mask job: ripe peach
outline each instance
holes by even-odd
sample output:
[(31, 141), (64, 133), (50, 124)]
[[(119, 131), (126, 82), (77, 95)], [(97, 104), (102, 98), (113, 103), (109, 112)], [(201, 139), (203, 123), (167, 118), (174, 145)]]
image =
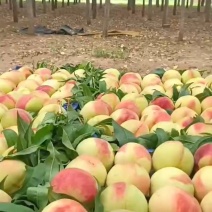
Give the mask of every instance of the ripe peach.
[(174, 85), (178, 86), (182, 86), (184, 84), (178, 79), (170, 79), (166, 81), (165, 81), (163, 85), (165, 90), (167, 91), (168, 90), (174, 86)]
[(120, 79), (119, 83), (120, 85), (123, 84), (129, 83), (129, 84), (133, 83), (139, 85), (137, 86), (141, 86), (141, 78), (140, 74), (132, 72), (127, 72), (129, 73), (126, 73), (123, 75), (122, 76)]
[(59, 104), (60, 106), (68, 102), (67, 101), (67, 100), (60, 98), (51, 98), (49, 99), (44, 102), (44, 106), (54, 104)]
[(69, 75), (61, 72), (56, 71), (58, 72), (56, 72), (51, 75), (52, 79), (56, 79), (58, 81), (65, 81), (69, 79), (70, 77), (71, 79), (71, 74), (68, 76)]
[(2, 116), (1, 123), (1, 124), (4, 129), (12, 126), (16, 126), (17, 124), (17, 120), (18, 114), (25, 122), (30, 123), (32, 120), (32, 118), (30, 114), (26, 111), (22, 109), (16, 108), (12, 109), (11, 109), (5, 112), (6, 113)]
[(28, 89), (28, 90), (32, 91), (36, 90), (36, 89), (39, 85), (36, 81), (31, 79), (27, 79), (27, 80), (22, 81), (18, 84), (17, 88), (19, 88), (23, 87)]
[(0, 96), (0, 103), (4, 105), (9, 109), (11, 109), (15, 107), (15, 101), (10, 95), (6, 94), (4, 96)]
[(142, 113), (142, 115), (147, 115), (155, 111), (160, 112), (161, 111), (165, 112), (166, 111), (159, 106), (157, 105), (150, 105), (144, 109)]
[(91, 101), (85, 104), (83, 108), (82, 109), (81, 108), (80, 115), (82, 115), (85, 121), (87, 121), (95, 116), (100, 115), (110, 115), (112, 111), (112, 108), (106, 103), (102, 100), (94, 100), (96, 101)]
[(157, 105), (162, 108), (166, 110), (174, 110), (175, 107), (174, 104), (170, 98), (166, 97), (159, 97), (150, 102), (150, 105)]
[(184, 71), (182, 74), (182, 81), (183, 83), (187, 83), (187, 81), (194, 78), (198, 78), (202, 76), (201, 75), (199, 71), (195, 69), (191, 69)]
[(195, 83), (200, 84), (206, 85), (207, 84), (207, 80), (202, 77), (195, 77), (197, 78), (193, 78), (187, 81), (186, 84), (191, 84), (189, 83), (197, 84)]
[(164, 88), (160, 85), (153, 85), (149, 86), (146, 86), (141, 93), (142, 94), (147, 95), (148, 94), (152, 95), (155, 91), (158, 91), (164, 94), (165, 94), (165, 92)]
[(76, 201), (69, 199), (60, 199), (52, 202), (43, 209), (42, 212), (64, 212), (68, 211), (73, 212), (87, 212), (87, 211), (81, 204)]
[(140, 190), (133, 185), (122, 182), (118, 182), (110, 185), (103, 190), (100, 196), (100, 199), (103, 205), (104, 209), (105, 212), (110, 212), (114, 210), (126, 209), (127, 211), (140, 212), (148, 212), (148, 205), (144, 195)]
[(0, 121), (2, 117), (7, 110), (8, 112), (8, 109), (4, 104), (0, 103)]
[[(14, 90), (8, 93), (7, 94), (12, 97), (15, 101), (16, 103), (18, 100), (19, 99), (24, 95), (21, 91), (19, 91)], [(27, 94), (31, 93), (30, 92), (29, 89)]]
[(157, 171), (152, 175), (151, 180), (151, 194), (155, 193), (157, 190), (163, 187), (168, 186), (173, 186), (178, 188), (193, 196), (194, 194), (194, 187), (190, 178), (186, 173), (179, 169), (174, 167), (166, 167)]
[(13, 90), (13, 88), (14, 90), (16, 86), (11, 80), (7, 79), (0, 78), (0, 92), (5, 93), (5, 94)]
[(34, 90), (36, 91), (32, 91), (31, 94), (32, 95), (36, 97), (38, 97), (44, 100), (46, 100), (50, 99), (49, 95), (45, 92), (41, 90)]
[(121, 209), (117, 209), (119, 210), (113, 210), (109, 212), (134, 212), (130, 210)]
[(212, 206), (211, 202), (212, 198), (212, 191), (211, 191), (207, 193), (202, 200), (200, 205), (202, 209), (202, 212), (211, 212), (212, 210)]
[(75, 77), (80, 78), (85, 78), (85, 70), (83, 69), (78, 69), (76, 70), (71, 74), (72, 78), (77, 78)]
[(112, 148), (110, 144), (106, 141), (102, 139), (98, 138), (87, 138), (80, 142), (76, 149), (79, 155), (88, 155), (93, 156), (99, 159), (104, 165), (107, 171), (112, 167), (114, 160), (114, 153)]
[(176, 70), (171, 69), (169, 70), (168, 70), (164, 73), (162, 78), (162, 82), (164, 82), (170, 79), (179, 79), (181, 82), (181, 74)]
[(8, 149), (8, 145), (3, 133), (1, 133), (0, 136), (0, 155), (1, 155)]
[(212, 166), (206, 166), (204, 167), (203, 167), (196, 172), (192, 180), (195, 190), (195, 196), (200, 202), (205, 196), (205, 195), (211, 191), (212, 191), (212, 183), (211, 178), (212, 170)]
[(164, 143), (163, 143), (159, 146), (158, 146), (154, 152), (152, 157), (153, 167), (156, 171), (165, 167), (175, 167), (180, 169), (189, 175), (190, 175), (193, 169), (194, 163), (194, 159), (192, 154), (189, 149), (183, 146), (183, 144), (179, 141), (168, 141)]
[(121, 147), (118, 151), (115, 156), (115, 164), (122, 164), (135, 163), (142, 167), (149, 173), (152, 165), (151, 156), (145, 147), (139, 144), (131, 142), (129, 142)]
[(138, 120), (139, 120), (139, 116), (133, 111), (128, 109), (123, 108), (121, 109), (115, 110), (111, 115), (110, 114), (111, 118), (119, 124), (121, 124), (126, 121), (131, 119)]
[(114, 93), (108, 93), (104, 94), (100, 94), (97, 98), (98, 99), (100, 99), (106, 103), (111, 106), (112, 110), (114, 110), (116, 106), (116, 105), (120, 103), (119, 97)]
[(205, 123), (212, 123), (212, 107), (206, 109), (201, 113), (201, 117), (204, 119)]
[(50, 79), (51, 79), (51, 77), (52, 71), (47, 68), (38, 68), (40, 69), (35, 70), (34, 74), (39, 74), (43, 80), (44, 81)]
[(211, 85), (212, 83), (212, 75), (207, 75), (209, 76), (205, 77), (205, 79), (208, 85)]
[(54, 90), (57, 90), (65, 83), (59, 82), (55, 79), (50, 79), (45, 81), (41, 84), (43, 85), (47, 85), (50, 86), (54, 88)]
[[(23, 95), (24, 94), (30, 94), (31, 92), (28, 88), (22, 87), (20, 87), (13, 90), (14, 91), (7, 93), (10, 94), (15, 91), (19, 93)], [(19, 94), (17, 95), (20, 96)], [(13, 95), (15, 95), (14, 93)], [(17, 97), (16, 96), (16, 98), (17, 98)]]
[(33, 72), (31, 68), (27, 66), (22, 66), (22, 67), (18, 69), (18, 71), (24, 74), (25, 78), (26, 78), (32, 74)]
[(100, 186), (104, 186), (107, 174), (106, 168), (105, 167), (99, 159), (95, 157), (88, 155), (80, 155), (71, 161), (66, 167), (67, 168), (78, 168), (83, 170), (89, 173), (96, 178), (96, 179), (100, 185)]
[(209, 96), (205, 98), (201, 103), (201, 105), (202, 111), (206, 110), (208, 108), (212, 107), (212, 96)]
[(195, 198), (184, 191), (176, 187), (172, 186), (165, 186), (155, 192), (151, 197), (149, 201), (149, 212), (157, 212), (161, 211), (166, 212), (202, 212), (200, 206), (198, 202)]
[(174, 130), (177, 130), (180, 134), (180, 130), (182, 129), (180, 125), (176, 123), (174, 123), (170, 121), (162, 121), (160, 122), (159, 122), (152, 126), (151, 130), (150, 131), (150, 132), (154, 132), (158, 129), (162, 129), (166, 132), (171, 133), (173, 129)]
[(128, 120), (122, 123), (121, 126), (131, 132), (136, 136), (134, 137), (139, 137), (139, 136), (148, 134), (149, 133), (149, 129), (147, 125), (143, 122), (138, 120), (131, 119), (129, 120)]
[(15, 126), (11, 126), (4, 129), (9, 129), (14, 131), (15, 133), (16, 131), (17, 136), (19, 134), (18, 130), (18, 126), (17, 125), (13, 125)]
[[(174, 90), (172, 86), (171, 88), (167, 89), (165, 93), (165, 95), (169, 97), (169, 98), (173, 98), (174, 92)], [(176, 88), (179, 93), (180, 89), (181, 91), (182, 85), (179, 85), (177, 86), (176, 87)]]
[(193, 83), (193, 84), (189, 86), (190, 92), (191, 90), (191, 95), (193, 96), (197, 96), (196, 95), (204, 93), (204, 91), (206, 87), (206, 85), (199, 83)]
[(162, 86), (162, 84), (161, 80), (159, 76), (155, 74), (147, 74), (149, 75), (145, 75), (142, 80), (141, 87), (144, 88), (148, 86), (151, 86), (158, 85)]
[(27, 79), (30, 79), (36, 81), (40, 86), (43, 82), (43, 81), (42, 77), (38, 74), (34, 74), (30, 75)]
[(175, 103), (175, 108), (183, 107), (187, 107), (193, 110), (198, 114), (202, 113), (201, 112), (201, 104), (197, 97), (189, 95), (185, 95), (187, 96), (181, 96)]
[(72, 96), (73, 95), (71, 91), (69, 90), (63, 90), (65, 89), (61, 90), (60, 89), (57, 91), (53, 94), (52, 94), (51, 98), (67, 98)]
[(104, 81), (106, 84), (107, 91), (108, 90), (112, 90), (110, 89), (118, 88), (119, 84), (118, 86), (118, 80), (117, 80), (113, 78), (103, 78), (101, 79), (100, 80), (100, 81)]
[(118, 89), (125, 93), (135, 93), (139, 94), (141, 91), (141, 87), (138, 85), (134, 83), (124, 83), (120, 85)]
[(71, 78), (71, 73), (65, 69), (60, 69), (55, 72), (56, 73), (60, 73), (64, 74), (69, 78)]
[(107, 75), (113, 75), (118, 81), (119, 75), (120, 77), (120, 72), (116, 69), (112, 68), (108, 68), (110, 69), (107, 69), (103, 71), (105, 77), (105, 75), (109, 76)]
[(38, 89), (35, 90), (40, 90), (46, 93), (50, 96), (56, 91), (53, 87), (47, 85), (43, 85), (36, 88)]
[(5, 191), (1, 190), (0, 191), (0, 203), (11, 203), (12, 199)]
[(1, 169), (0, 176), (0, 181), (1, 183), (4, 178), (5, 180), (3, 184), (3, 190), (10, 195), (15, 193), (16, 192), (20, 189), (21, 189), (25, 179), (26, 173), (26, 166), (24, 162), (17, 160), (4, 160), (0, 162), (0, 171)]
[(91, 174), (86, 171), (76, 168), (68, 168), (61, 171), (55, 175), (51, 182), (52, 192), (58, 194), (63, 194), (71, 197), (82, 203), (89, 203), (93, 202), (98, 192), (98, 185), (95, 179)]
[(212, 125), (199, 122), (194, 124), (193, 124), (190, 126), (189, 127), (186, 132), (188, 135), (197, 136), (203, 136), (207, 133), (211, 133), (212, 131)]
[(48, 112), (44, 112), (40, 113), (35, 117), (33, 121), (32, 128), (35, 129), (39, 128), (39, 126), (44, 120), (45, 118), (45, 121), (47, 117), (46, 116)]
[(108, 173), (106, 181), (106, 185), (108, 186), (115, 183), (119, 182), (123, 182), (135, 185), (144, 195), (147, 195), (150, 187), (150, 178), (148, 173), (145, 168), (142, 167), (137, 164), (133, 163), (127, 163), (123, 164), (116, 164), (112, 167)]
[(57, 113), (65, 113), (66, 112), (64, 108), (59, 104), (49, 104), (47, 105), (46, 105), (43, 107), (42, 108), (39, 112), (38, 114), (40, 114), (44, 112), (52, 112), (56, 114)]
[(24, 73), (16, 71), (12, 71), (8, 72), (4, 72), (0, 77), (2, 79), (7, 79), (14, 83), (16, 85), (18, 85), (20, 82), (25, 80), (26, 78), (24, 74)]
[(58, 90), (62, 91), (66, 91), (71, 92), (71, 91), (76, 84), (76, 82), (74, 81), (69, 81), (67, 82)]

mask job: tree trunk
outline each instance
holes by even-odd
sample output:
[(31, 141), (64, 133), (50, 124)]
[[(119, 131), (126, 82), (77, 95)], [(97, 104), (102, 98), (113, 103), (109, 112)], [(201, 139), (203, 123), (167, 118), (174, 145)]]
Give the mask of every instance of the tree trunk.
[(90, 25), (91, 24), (90, 11), (90, 0), (86, 0), (86, 15), (87, 25)]
[(70, 4), (70, 0), (67, 0), (67, 6), (71, 5)]
[(110, 0), (105, 0), (105, 4), (104, 17), (103, 26), (103, 30), (102, 35), (104, 38), (107, 37), (108, 33), (108, 29), (110, 14)]
[(200, 12), (201, 6), (201, 2), (202, 1), (198, 0), (197, 11), (198, 12)]
[(165, 27), (167, 25), (168, 13), (169, 0), (165, 0), (165, 5), (163, 15), (162, 23), (162, 27)]
[(142, 17), (146, 16), (145, 15), (145, 0), (143, 0), (142, 11)]
[(55, 1), (53, 0), (51, 0), (51, 8), (53, 12), (55, 9)]
[(65, 5), (65, 1), (63, 0), (62, 1), (62, 7), (66, 6)]
[(177, 9), (177, 0), (174, 0), (173, 14), (174, 15), (176, 15)]
[(92, 18), (95, 19), (96, 19), (97, 9), (97, 0), (92, 0)]
[(34, 0), (32, 0), (33, 10), (33, 14), (35, 18), (36, 16), (36, 1)]
[(43, 0), (43, 13), (45, 14), (47, 11), (46, 4), (46, 0)]
[(178, 0), (177, 6), (180, 6), (180, 0)]
[(159, 7), (160, 5), (159, 0), (156, 0), (156, 7)]
[(205, 0), (201, 0), (201, 6), (203, 7), (205, 4)]
[(181, 7), (180, 22), (179, 34), (178, 39), (179, 41), (183, 41), (184, 31), (184, 26), (185, 12), (185, 0), (182, 0), (181, 3)]
[(29, 22), (28, 25), (28, 34), (33, 35), (34, 33), (34, 15), (33, 6), (34, 8), (33, 4), (33, 0), (27, 0), (27, 6), (28, 22)]
[(164, 0), (162, 0), (161, 3), (161, 11), (163, 11), (164, 7)]
[(57, 0), (55, 0), (54, 8), (57, 9)]
[(188, 10), (189, 6), (189, 0), (186, 0), (186, 7)]
[(12, 0), (12, 4), (13, 14), (13, 20), (14, 22), (18, 22), (18, 11), (17, 0)]
[(190, 0), (190, 4), (188, 10), (189, 8), (188, 17), (188, 18), (192, 18), (191, 17), (193, 6), (194, 0)]
[(9, 9), (12, 10), (12, 0), (9, 0)]
[(193, 7), (194, 0), (190, 0), (190, 8), (194, 8)]
[(100, 0), (99, 8), (101, 9), (102, 7), (102, 0)]
[(23, 0), (19, 0), (19, 7), (22, 8), (23, 8)]
[(8, 0), (5, 0), (5, 3), (8, 4)]
[(132, 4), (132, 0), (128, 0), (127, 5), (127, 10), (130, 11), (131, 9)]
[(210, 18), (211, 8), (211, 0), (206, 0), (205, 9), (205, 22), (210, 22)]
[(152, 0), (149, 0), (148, 9), (148, 20), (152, 20)]
[(132, 4), (131, 9), (132, 7), (132, 14), (135, 14), (135, 8), (136, 0), (132, 0), (131, 2)]

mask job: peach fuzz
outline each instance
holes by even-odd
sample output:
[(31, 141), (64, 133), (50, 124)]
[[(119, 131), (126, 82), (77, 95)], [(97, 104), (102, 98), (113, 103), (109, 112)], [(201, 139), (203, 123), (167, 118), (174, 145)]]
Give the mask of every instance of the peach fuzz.
[(57, 113), (65, 113), (66, 112), (64, 108), (59, 104), (50, 104), (43, 106), (41, 110), (40, 110), (38, 114), (40, 114), (44, 112), (52, 112), (56, 114)]
[(149, 174), (146, 170), (146, 169), (142, 167), (137, 164), (133, 163), (126, 163), (124, 164), (116, 164), (112, 167), (108, 173), (106, 181), (106, 185), (108, 186), (115, 183), (122, 182), (132, 184), (138, 188), (144, 195), (147, 195), (150, 187), (150, 179)]
[(139, 116), (133, 111), (128, 109), (122, 108), (123, 109), (119, 109), (113, 112), (110, 116), (111, 118), (119, 124), (121, 124), (126, 121), (131, 119), (138, 120), (139, 120)]
[(42, 211), (43, 212), (69, 212), (67, 211), (74, 212), (87, 212), (87, 211), (81, 204), (76, 201), (69, 199), (60, 199), (55, 201), (54, 201), (47, 205)]
[(4, 104), (0, 103), (0, 121), (2, 117), (7, 110), (8, 112), (8, 109)]
[(40, 90), (46, 93), (50, 96), (56, 91), (53, 87), (47, 85), (43, 85), (36, 88), (38, 89), (35, 90)]
[(204, 119), (205, 123), (212, 123), (212, 107), (206, 109), (201, 113), (201, 117)]
[(80, 142), (76, 149), (77, 153), (80, 155), (89, 155), (98, 158), (104, 165), (107, 171), (112, 167), (114, 160), (114, 154), (113, 149), (110, 144), (106, 141), (102, 139), (98, 138), (87, 138)]
[(121, 126), (122, 127), (133, 133), (136, 136), (134, 137), (139, 137), (139, 136), (148, 134), (149, 133), (149, 129), (147, 125), (143, 122), (138, 120), (137, 120), (132, 119), (128, 120), (122, 123)]
[(102, 202), (104, 209), (105, 212), (109, 212), (124, 209), (135, 212), (148, 212), (148, 204), (143, 193), (137, 188), (133, 185), (122, 182), (118, 182), (110, 185), (103, 190), (100, 196), (100, 201)]
[(175, 103), (175, 108), (183, 107), (187, 107), (193, 110), (198, 114), (202, 113), (201, 112), (201, 104), (197, 97), (189, 95), (185, 95), (187, 96), (181, 96)]
[(132, 72), (127, 72), (129, 73), (124, 73), (126, 74), (122, 75), (119, 81), (120, 86), (122, 84), (128, 83), (127, 84), (129, 83), (130, 85), (131, 83), (136, 84), (139, 86), (141, 86), (141, 79), (142, 81), (140, 74)]
[(112, 90), (110, 89), (118, 88), (119, 84), (118, 85), (118, 80), (117, 80), (113, 78), (105, 78), (107, 77), (100, 79), (100, 81), (104, 81), (106, 85), (107, 90)]
[(162, 78), (162, 82), (164, 82), (170, 79), (177, 79), (181, 81), (181, 75), (177, 70), (169, 69), (171, 70), (167, 70), (163, 75)]
[(8, 149), (8, 145), (3, 133), (1, 133), (0, 136), (0, 155), (1, 155)]
[(105, 166), (102, 163), (98, 158), (88, 155), (80, 155), (71, 161), (66, 167), (67, 168), (78, 168), (83, 170), (91, 174), (97, 180), (100, 185), (100, 186), (104, 186), (105, 184), (107, 173)]
[(208, 108), (212, 107), (212, 96), (209, 96), (205, 98), (201, 103), (201, 105), (202, 111), (206, 110)]
[(95, 198), (98, 193), (98, 186), (97, 182), (93, 176), (89, 173), (86, 171), (82, 170), (78, 168), (68, 168), (63, 170), (62, 170), (54, 176), (54, 177), (51, 182), (52, 192), (56, 194), (63, 194), (73, 198), (82, 203), (92, 203), (95, 199)]
[(40, 86), (43, 82), (43, 81), (42, 77), (38, 74), (34, 74), (30, 75), (27, 79), (29, 80), (30, 79), (36, 81)]
[[(3, 189), (6, 193), (10, 195), (15, 193), (16, 192), (20, 189), (21, 189), (25, 179), (26, 173), (26, 166), (24, 162), (17, 160), (4, 160), (0, 162), (0, 171), (1, 169), (0, 176), (0, 181), (1, 183), (4, 178), (5, 180), (3, 184)], [(7, 179), (6, 177), (7, 175)]]
[(195, 198), (184, 191), (178, 188), (171, 186), (166, 186), (156, 191), (151, 197), (149, 201), (149, 212), (202, 212), (201, 208), (198, 202)]
[(163, 96), (164, 97), (159, 97), (150, 102), (150, 105), (157, 105), (163, 109), (168, 110), (174, 110), (175, 107), (174, 104), (170, 98)]
[(205, 136), (206, 133), (210, 133), (211, 135), (212, 129), (212, 125), (199, 122), (194, 124), (193, 124), (190, 126), (189, 127), (186, 132), (188, 135), (197, 136)]
[(189, 108), (184, 106), (185, 107), (180, 107), (174, 110), (171, 115), (171, 118), (173, 122), (177, 122), (181, 120), (186, 117), (192, 118), (193, 119), (196, 115), (197, 117), (197, 113), (193, 110)]
[(26, 88), (31, 91), (37, 90), (35, 89), (41, 84), (38, 84), (35, 80), (29, 79), (22, 81), (18, 84), (17, 88)]
[(200, 202), (211, 190), (212, 192), (212, 183), (211, 179), (212, 173), (212, 166), (207, 166), (203, 167), (196, 172), (192, 179), (193, 184), (195, 189), (195, 196)]
[(110, 115), (112, 111), (112, 108), (108, 104), (101, 100), (94, 100), (96, 101), (91, 101), (85, 104), (83, 108), (81, 109), (80, 114), (85, 119), (83, 120), (87, 121), (92, 118), (98, 115)]
[(146, 88), (144, 87), (158, 85), (162, 86), (162, 84), (161, 80), (159, 76), (155, 74), (147, 74), (149, 75), (145, 75), (142, 80), (141, 85), (142, 88)]
[(159, 122), (152, 126), (151, 130), (150, 131), (150, 132), (154, 132), (158, 129), (162, 129), (166, 132), (171, 133), (173, 129), (174, 130), (175, 130), (179, 132), (180, 134), (180, 131), (182, 128), (179, 124), (171, 122), (172, 121), (162, 121), (160, 122)]
[(33, 72), (31, 68), (27, 66), (22, 66), (22, 67), (18, 69), (18, 71), (24, 74), (25, 78), (26, 78), (32, 74)]
[(164, 143), (163, 143), (156, 148), (154, 152), (152, 157), (153, 167), (155, 171), (167, 167), (175, 167), (180, 169), (189, 175), (190, 175), (193, 169), (194, 163), (194, 159), (192, 154), (189, 149), (183, 146), (183, 144), (179, 141), (168, 141)]
[(167, 91), (168, 90), (174, 86), (174, 85), (178, 86), (182, 86), (184, 84), (178, 79), (170, 79), (166, 81), (165, 81), (163, 85), (165, 90)]
[(4, 79), (0, 78), (0, 92), (1, 92), (5, 94), (15, 89), (16, 85), (10, 80), (8, 79)]
[(18, 114), (26, 123), (30, 123), (32, 120), (32, 118), (30, 114), (26, 111), (22, 109), (16, 108), (12, 109), (11, 109), (5, 112), (6, 113), (2, 116), (1, 123), (1, 124), (4, 129), (12, 126), (16, 126), (17, 124), (17, 120)]
[(137, 143), (129, 142), (121, 147), (118, 151), (115, 156), (115, 164), (123, 164), (134, 163), (142, 167), (149, 173), (151, 169), (152, 165), (151, 156), (145, 147)]
[(158, 190), (163, 187), (168, 186), (173, 186), (178, 188), (193, 196), (194, 194), (194, 187), (190, 178), (186, 173), (179, 169), (174, 167), (167, 167), (163, 168), (154, 173), (151, 178), (151, 194), (153, 194)]
[(125, 93), (135, 93), (139, 94), (141, 91), (141, 87), (138, 85), (134, 83), (124, 83), (120, 85), (118, 89)]
[(141, 94), (145, 95), (150, 94), (151, 95), (156, 91), (158, 91), (164, 94), (165, 94), (165, 92), (164, 88), (160, 85), (153, 85), (149, 86), (146, 86), (141, 93)]
[(0, 78), (5, 79), (7, 79), (14, 83), (16, 85), (18, 85), (20, 82), (25, 80), (26, 78), (24, 74), (24, 73), (16, 71), (11, 71), (9, 72), (4, 72), (0, 77)]
[(40, 75), (43, 80), (44, 81), (50, 79), (51, 79), (51, 77), (52, 71), (50, 69), (46, 68), (40, 68), (36, 70), (35, 70), (34, 74), (36, 74)]
[(187, 83), (190, 79), (197, 78), (201, 77), (201, 75), (199, 71), (195, 69), (191, 69), (184, 71), (182, 74), (182, 81), (183, 83)]
[(108, 68), (110, 69), (107, 69), (103, 71), (104, 75), (114, 75), (112, 76), (116, 77), (117, 81), (119, 79), (120, 73), (117, 69), (112, 68)]
[(41, 84), (43, 85), (47, 85), (50, 86), (54, 88), (54, 90), (58, 90), (62, 85), (63, 83), (56, 81), (58, 80), (52, 79), (50, 79), (45, 81)]
[(11, 203), (12, 199), (7, 193), (2, 190), (0, 190), (0, 203)]
[(202, 209), (202, 212), (211, 212), (212, 210), (212, 206), (211, 202), (212, 198), (212, 191), (208, 192), (202, 200), (200, 205)]
[(0, 103), (4, 105), (9, 109), (11, 109), (15, 107), (15, 103), (17, 103), (15, 101), (10, 95), (6, 94), (4, 96), (0, 96)]
[(100, 99), (106, 103), (111, 106), (112, 110), (114, 110), (116, 106), (116, 105), (120, 103), (119, 97), (114, 93), (108, 93), (104, 94), (100, 94), (97, 98), (98, 99)]
[(203, 167), (207, 166), (211, 166), (212, 164), (212, 143), (207, 143), (199, 147), (196, 151), (194, 155), (195, 167), (195, 169), (196, 171), (202, 168)]

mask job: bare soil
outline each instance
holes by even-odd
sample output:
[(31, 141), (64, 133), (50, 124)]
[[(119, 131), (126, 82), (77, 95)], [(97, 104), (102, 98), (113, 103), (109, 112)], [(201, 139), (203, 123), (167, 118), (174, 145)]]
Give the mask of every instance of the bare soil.
[[(59, 66), (68, 63), (76, 64), (89, 61), (102, 68), (116, 68), (121, 70), (136, 71), (144, 74), (156, 68), (169, 66), (170, 67), (176, 66), (183, 68), (196, 67), (200, 69), (206, 69), (212, 74), (212, 23), (205, 23), (203, 8), (201, 13), (197, 13), (195, 8), (191, 11), (186, 10), (185, 27), (185, 39), (182, 43), (177, 41), (179, 25), (180, 8), (178, 8), (178, 15), (172, 16), (172, 8), (169, 9), (169, 14), (170, 28), (162, 28), (161, 23), (162, 13), (159, 8), (154, 8), (153, 21), (148, 21), (146, 16), (142, 19), (141, 12), (141, 7), (137, 7), (136, 14), (130, 14), (124, 5), (112, 5), (111, 12), (110, 29), (125, 30), (132, 30), (140, 33), (140, 37), (123, 36), (109, 37), (106, 39), (96, 36), (88, 37), (61, 35), (39, 35), (31, 36), (22, 34), (18, 31), (22, 27), (27, 27), (26, 9), (22, 8), (19, 9), (19, 23), (13, 23), (12, 18), (12, 12), (7, 4), (3, 3), (0, 7), (0, 71), (3, 72), (17, 65), (30, 65), (35, 64), (39, 61), (45, 61)], [(35, 25), (44, 25), (52, 29), (56, 29), (65, 24), (74, 27), (79, 28), (83, 27), (86, 32), (102, 30), (102, 26), (104, 9), (98, 9), (97, 18), (93, 20), (90, 26), (86, 26), (85, 11), (85, 4), (79, 4), (63, 8), (59, 4), (57, 10), (52, 12), (48, 4), (49, 10), (47, 14), (42, 14), (42, 7), (41, 3), (37, 3), (37, 16), (35, 19)], [(188, 19), (188, 11), (192, 15)]]

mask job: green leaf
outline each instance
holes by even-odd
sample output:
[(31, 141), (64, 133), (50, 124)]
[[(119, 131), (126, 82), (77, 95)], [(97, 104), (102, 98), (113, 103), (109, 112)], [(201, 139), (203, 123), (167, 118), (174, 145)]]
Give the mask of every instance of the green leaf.
[(177, 85), (174, 85), (173, 88), (173, 94), (172, 98), (174, 101), (178, 101), (177, 100), (179, 97), (179, 92), (177, 88)]
[(19, 205), (17, 205), (13, 203), (0, 203), (0, 211), (3, 212), (34, 212), (33, 210), (27, 207)]
[(178, 98), (179, 98), (183, 96), (190, 95), (190, 92), (188, 88), (189, 88), (189, 86), (193, 83), (187, 83), (189, 84), (184, 84), (181, 88), (179, 92), (179, 94)]
[(200, 103), (201, 102), (206, 98), (207, 98), (207, 97), (212, 95), (212, 91), (208, 88), (206, 87), (203, 92), (204, 93), (201, 93), (195, 96), (199, 99)]
[(3, 132), (4, 135), (8, 145), (8, 147), (16, 146), (15, 145), (18, 141), (19, 138), (18, 137), (17, 133), (14, 131), (10, 129), (4, 129)]
[(112, 121), (113, 119), (112, 118), (108, 118), (108, 119), (103, 120), (95, 125), (94, 124), (94, 128), (95, 126), (104, 125), (112, 125)]
[(162, 68), (157, 68), (159, 69), (154, 70), (152, 73), (157, 75), (161, 78), (162, 78), (165, 72), (166, 71)]
[(159, 146), (160, 145), (166, 141), (170, 140), (170, 134), (162, 129), (158, 128), (157, 128), (155, 132), (156, 136), (157, 134), (158, 140), (157, 146)]
[(104, 207), (101, 201), (101, 197), (100, 199), (101, 194), (101, 190), (100, 189), (95, 199), (95, 203), (94, 212), (104, 212)]
[(167, 96), (159, 91), (155, 90), (153, 93), (152, 98), (152, 100), (154, 100), (160, 97), (167, 97)]
[(99, 81), (99, 92), (102, 93), (106, 92), (107, 90), (106, 82), (104, 81)]

